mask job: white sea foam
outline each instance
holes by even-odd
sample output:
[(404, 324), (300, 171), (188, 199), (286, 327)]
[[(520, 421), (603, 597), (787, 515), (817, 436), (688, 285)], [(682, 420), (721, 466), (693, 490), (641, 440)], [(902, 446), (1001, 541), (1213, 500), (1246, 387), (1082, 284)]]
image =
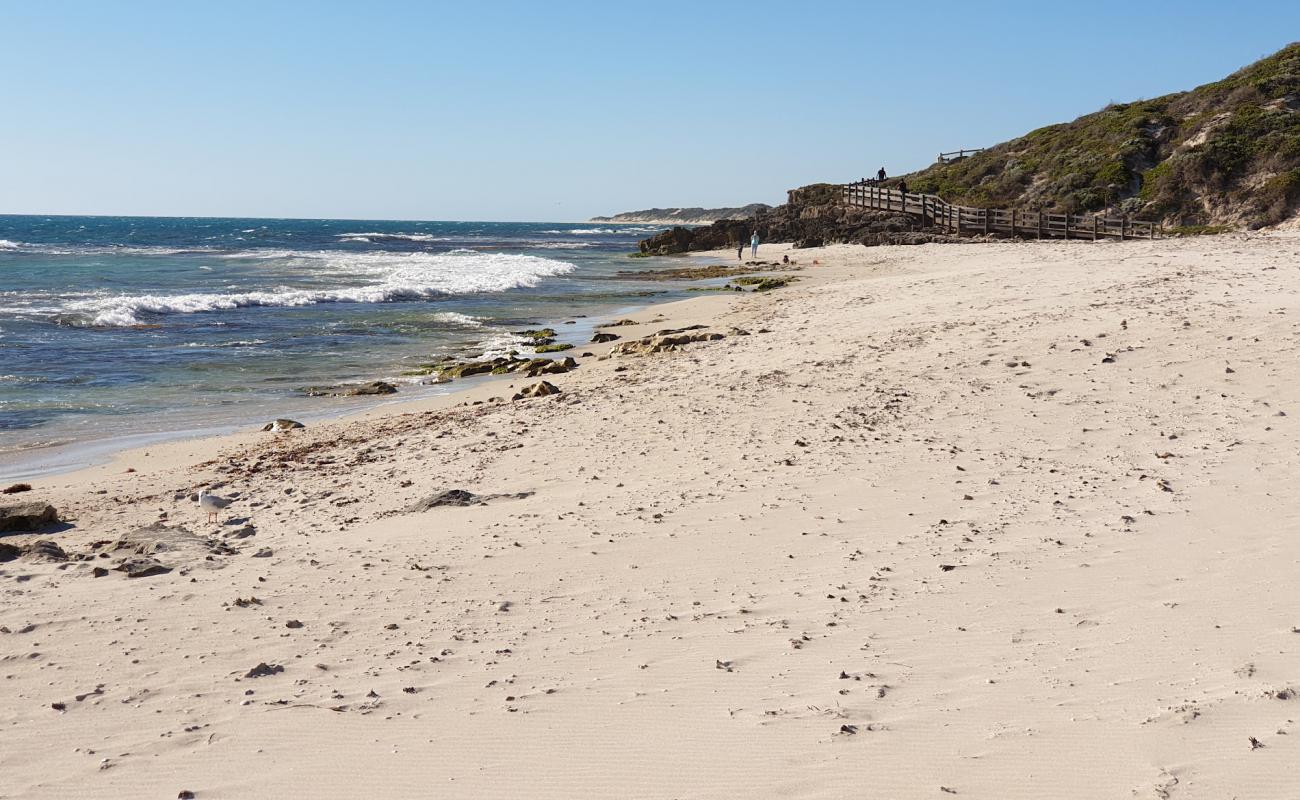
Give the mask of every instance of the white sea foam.
[(20, 247), (20, 243), (9, 240), (0, 239), (0, 250), (15, 250)]
[(590, 229), (574, 229), (563, 232), (565, 233), (575, 235), (590, 235), (613, 234), (618, 232), (613, 229), (605, 228), (594, 228)]
[(338, 238), (349, 241), (368, 241), (389, 239), (394, 240), (404, 240), (418, 242), (452, 241), (451, 237), (444, 237), (434, 236), (430, 234), (410, 233), (354, 232), (337, 234)]
[[(311, 274), (318, 279), (344, 271), (354, 282), (358, 277), (369, 282), (329, 287), (301, 287), (283, 286), (264, 290), (220, 293), (206, 292), (166, 295), (103, 295), (67, 303), (62, 310), (65, 320), (70, 313), (72, 324), (95, 326), (133, 326), (143, 324), (152, 316), (197, 313), (255, 307), (294, 307), (330, 303), (382, 303), (433, 298), (437, 296), (500, 291), (535, 286), (543, 278), (571, 272), (575, 267), (565, 262), (533, 256), (456, 251), (444, 254), (414, 253), (343, 254), (332, 252), (309, 253), (288, 251), (287, 257), (310, 260)], [(454, 319), (449, 314), (448, 321), (472, 325), (472, 318)]]

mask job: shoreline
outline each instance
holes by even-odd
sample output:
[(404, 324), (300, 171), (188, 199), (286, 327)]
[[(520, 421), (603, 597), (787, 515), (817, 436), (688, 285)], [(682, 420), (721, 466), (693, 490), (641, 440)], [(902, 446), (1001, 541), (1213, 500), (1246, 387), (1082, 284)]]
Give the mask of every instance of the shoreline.
[[(261, 422), (214, 424), (202, 427), (160, 431), (136, 431), (102, 438), (34, 445), (0, 454), (10, 462), (0, 465), (0, 482), (28, 481), (68, 474), (117, 461), (117, 456), (179, 442), (195, 442), (234, 436), (272, 421), (269, 417)], [(392, 396), (388, 399), (353, 400), (353, 407), (294, 413), (304, 422), (316, 425), (344, 421), (374, 412), (403, 413), (400, 407), (406, 404), (425, 404), (462, 393), (490, 376), (476, 376), (471, 379), (457, 379), (445, 384), (406, 383), (395, 377), (378, 377), (371, 379), (393, 382), (406, 397)], [(563, 335), (570, 331), (586, 336), (600, 326), (597, 319), (633, 316), (650, 308), (696, 298), (686, 298), (628, 305), (590, 315), (539, 319), (535, 324), (540, 327), (551, 327), (558, 332), (557, 341), (565, 341), (573, 337)], [(592, 359), (580, 357), (581, 353), (600, 346), (574, 340), (572, 350), (557, 353), (557, 357), (571, 356), (581, 364)], [(350, 400), (348, 398), (320, 398), (326, 402)], [(699, 254), (702, 263), (707, 263), (711, 255)], [(575, 325), (565, 325), (568, 319), (577, 320)]]
[[(8, 601), (0, 610), (8, 701), (0, 710), (6, 789), (21, 797), (108, 796), (409, 796), (437, 787), (449, 797), (847, 797), (870, 785), (878, 795), (908, 799), (1157, 796), (1287, 796), (1300, 737), (1295, 711), (1300, 502), (1288, 488), (1300, 466), (1300, 392), (1293, 320), (1300, 311), (1300, 235), (1245, 234), (1198, 240), (1112, 243), (1032, 242), (759, 250), (769, 262), (787, 252), (803, 267), (787, 287), (763, 293), (712, 293), (648, 307), (597, 353), (666, 327), (722, 336), (598, 360), (551, 378), (559, 394), (511, 401), (532, 379), (503, 375), (451, 397), (385, 407), (284, 434), (252, 432), (136, 450), (112, 463), (54, 477), (1, 502), (40, 500), (60, 508), (70, 528), (0, 536), (0, 546), (55, 541), (68, 560), (28, 553), (0, 564)], [(130, 579), (113, 568), (132, 553), (154, 558), (173, 571)], [(190, 496), (204, 485), (234, 502), (210, 524)]]

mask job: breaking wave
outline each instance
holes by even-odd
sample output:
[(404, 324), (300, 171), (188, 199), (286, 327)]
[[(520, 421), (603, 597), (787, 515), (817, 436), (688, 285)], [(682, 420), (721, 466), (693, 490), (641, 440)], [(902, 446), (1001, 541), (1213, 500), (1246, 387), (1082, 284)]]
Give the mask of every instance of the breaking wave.
[[(289, 252), (278, 255), (312, 260), (315, 274), (327, 277), (330, 271), (345, 271), (352, 280), (364, 280), (357, 285), (280, 287), (240, 292), (131, 295), (103, 295), (66, 302), (58, 315), (60, 321), (71, 325), (102, 327), (127, 327), (148, 324), (160, 316), (199, 313), (254, 307), (293, 307), (332, 303), (383, 303), (424, 300), (440, 296), (500, 292), (537, 285), (543, 278), (569, 273), (575, 267), (567, 262), (526, 255), (457, 251), (441, 254), (417, 253), (381, 253), (357, 254)], [(470, 316), (447, 314), (447, 321), (470, 325), (478, 324)]]

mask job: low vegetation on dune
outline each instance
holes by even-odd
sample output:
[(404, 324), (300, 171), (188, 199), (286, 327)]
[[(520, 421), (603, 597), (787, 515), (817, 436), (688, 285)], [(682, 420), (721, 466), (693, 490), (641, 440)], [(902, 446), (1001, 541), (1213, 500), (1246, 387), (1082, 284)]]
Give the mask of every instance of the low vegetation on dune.
[(1040, 209), (1060, 213), (1119, 211), (1184, 227), (1190, 232), (1226, 225), (1256, 228), (1279, 223), (1295, 215), (1300, 206), (1300, 43), (1296, 43), (1224, 79), (1189, 91), (1126, 104), (1114, 104), (1072, 122), (1049, 126), (955, 162), (939, 163), (908, 177), (912, 191), (939, 194), (950, 202), (979, 207)]

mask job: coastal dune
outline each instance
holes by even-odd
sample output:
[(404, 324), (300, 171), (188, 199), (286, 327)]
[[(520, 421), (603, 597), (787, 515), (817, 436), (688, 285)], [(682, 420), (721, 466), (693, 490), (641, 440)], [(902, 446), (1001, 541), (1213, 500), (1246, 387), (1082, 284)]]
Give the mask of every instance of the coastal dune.
[[(716, 293), (640, 311), (594, 354), (672, 328), (722, 334), (651, 353), (585, 357), (576, 371), (547, 378), (559, 394), (511, 400), (534, 380), (492, 377), (460, 393), (296, 430), (175, 443), (123, 454), (111, 464), (41, 480), (15, 498), (51, 502), (71, 524), (65, 530), (0, 535), (0, 545), (54, 541), (72, 560), (28, 554), (0, 564), (0, 797), (503, 797), (1278, 798), (1298, 793), (1300, 689), (1300, 500), (1295, 496), (1300, 410), (1300, 235), (1293, 232), (1142, 242), (1021, 242), (889, 247), (762, 248), (765, 259), (793, 258), (792, 284), (763, 293)], [(133, 578), (111, 568), (127, 552), (151, 558), (172, 571)], [(203, 486), (234, 502), (213, 525), (190, 497)]]

